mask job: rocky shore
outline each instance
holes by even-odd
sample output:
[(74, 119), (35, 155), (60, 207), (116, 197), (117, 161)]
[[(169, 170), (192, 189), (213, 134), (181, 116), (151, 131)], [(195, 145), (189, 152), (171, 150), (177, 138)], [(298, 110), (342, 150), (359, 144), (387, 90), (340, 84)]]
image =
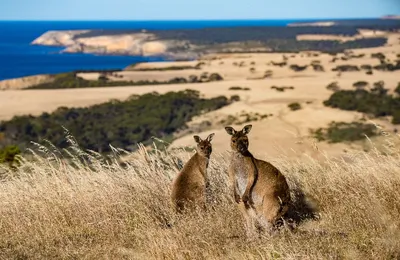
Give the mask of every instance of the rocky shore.
[[(59, 46), (64, 46), (65, 48), (62, 52), (71, 53), (89, 53), (113, 55), (153, 56), (161, 56), (173, 59), (192, 59), (198, 57), (195, 53), (191, 51), (191, 47), (189, 43), (185, 41), (161, 40), (154, 34), (145, 32), (147, 31), (132, 33), (124, 33), (117, 35), (105, 35), (82, 37), (80, 36), (91, 31), (81, 30), (77, 31), (50, 31), (45, 33), (35, 40), (30, 44), (36, 45)], [(185, 53), (178, 51), (180, 50), (185, 50)]]

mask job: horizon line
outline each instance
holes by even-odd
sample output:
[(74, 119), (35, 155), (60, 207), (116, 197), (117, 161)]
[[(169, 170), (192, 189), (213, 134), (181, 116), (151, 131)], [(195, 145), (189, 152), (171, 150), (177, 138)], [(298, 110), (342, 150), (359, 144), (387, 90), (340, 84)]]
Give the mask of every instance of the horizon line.
[[(4, 20), (0, 19), (0, 22), (179, 22), (196, 21), (194, 22), (202, 21), (206, 22), (207, 21), (274, 21), (297, 20), (349, 20), (372, 19), (386, 19), (383, 17), (397, 16), (399, 15), (382, 15), (384, 16), (372, 17), (359, 17), (325, 18), (274, 18), (270, 19), (266, 18), (242, 18), (220, 19), (99, 19), (87, 20), (73, 19), (69, 20), (59, 19), (41, 19), (43, 20), (35, 19), (28, 20), (20, 19), (10, 19)], [(390, 18), (387, 19), (390, 20)]]

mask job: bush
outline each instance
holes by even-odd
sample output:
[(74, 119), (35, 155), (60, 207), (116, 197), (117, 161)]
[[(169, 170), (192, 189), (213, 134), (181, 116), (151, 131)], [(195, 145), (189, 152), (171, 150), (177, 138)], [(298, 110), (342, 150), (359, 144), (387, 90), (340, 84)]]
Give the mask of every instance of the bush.
[(16, 158), (17, 155), (21, 154), (21, 151), (19, 147), (14, 145), (9, 145), (2, 148), (0, 150), (0, 163), (4, 163), (9, 165), (9, 166), (13, 168), (18, 162), (18, 160)]
[(238, 95), (233, 95), (230, 97), (230, 101), (232, 102), (236, 102), (240, 101), (240, 96)]
[(280, 87), (274, 86), (269, 87), (272, 89), (274, 89), (279, 92), (283, 92), (288, 89), (292, 90), (295, 88), (292, 86), (284, 86)]
[(311, 67), (312, 65), (314, 71), (319, 72), (323, 72), (325, 71), (323, 66), (319, 64), (311, 64)]
[(294, 65), (290, 65), (290, 69), (291, 69), (296, 72), (304, 71), (308, 66), (309, 65), (302, 66), (298, 66), (300, 65), (292, 64)]
[(50, 114), (46, 113), (36, 117), (30, 116), (18, 116), (9, 121), (1, 122), (0, 127), (0, 133), (4, 133), (5, 140), (13, 143), (23, 148), (32, 141), (39, 142), (45, 138), (58, 147), (65, 148), (68, 144), (62, 134), (62, 126), (69, 130), (75, 137), (80, 145), (86, 149), (102, 152), (110, 152), (109, 144), (128, 150), (135, 150), (138, 142), (148, 144), (152, 142), (151, 137), (166, 138), (171, 138), (174, 132), (181, 128), (186, 126), (186, 122), (194, 116), (226, 106), (230, 103), (226, 97), (221, 96), (210, 99), (202, 99), (198, 91), (187, 90), (176, 92), (169, 92), (163, 95), (156, 93), (151, 93), (140, 96), (136, 95), (125, 101), (109, 102), (85, 108), (68, 108), (62, 107)]
[(400, 81), (394, 91), (396, 93), (399, 95), (400, 95)]
[(286, 61), (282, 62), (277, 62), (271, 61), (271, 64), (274, 66), (283, 67), (287, 65), (287, 62)]
[[(344, 90), (338, 91), (332, 94), (328, 100), (324, 101), (324, 105), (329, 107), (338, 108), (343, 110), (356, 111), (373, 115), (377, 117), (396, 115), (399, 110), (400, 112), (400, 97), (395, 98), (392, 96), (387, 94), (388, 90), (381, 85), (383, 83), (378, 83), (369, 91), (363, 89), (351, 90)], [(392, 120), (393, 123), (397, 122), (397, 120)]]
[(368, 86), (368, 82), (364, 81), (358, 81), (354, 83), (353, 82), (353, 86), (357, 88), (363, 88), (367, 86)]
[(334, 68), (332, 68), (332, 71), (349, 72), (355, 71), (359, 71), (359, 70), (358, 66), (354, 65), (339, 65)]
[(288, 107), (293, 111), (300, 110), (302, 108), (300, 104), (297, 102), (292, 103), (288, 104)]
[(376, 127), (372, 124), (365, 124), (358, 122), (346, 123), (348, 122), (331, 122), (327, 128), (320, 128), (312, 132), (315, 138), (319, 141), (328, 141), (329, 143), (350, 142), (361, 140), (365, 138), (365, 135), (369, 137), (373, 137), (373, 136), (377, 135), (377, 131)]
[(333, 82), (331, 83), (326, 87), (327, 89), (335, 92), (340, 90), (340, 88), (338, 84), (338, 82)]
[(364, 70), (369, 70), (367, 71), (372, 70), (372, 66), (371, 65), (363, 64), (365, 65), (361, 65), (360, 68)]
[(216, 73), (213, 73), (209, 76), (208, 80), (209, 82), (216, 81), (222, 81), (223, 79), (223, 78), (220, 74)]
[(365, 124), (357, 122), (348, 123), (342, 122), (331, 122), (327, 128), (320, 128), (313, 132), (315, 138), (319, 141), (328, 141), (329, 143), (352, 142), (365, 139), (365, 135), (369, 137), (373, 137), (373, 136), (377, 135), (377, 131), (376, 127), (372, 124)]
[(230, 87), (229, 90), (242, 90), (247, 91), (251, 89), (247, 87), (233, 86), (234, 87)]
[(271, 70), (267, 70), (266, 72), (265, 70), (264, 77), (264, 78), (268, 78), (272, 77), (273, 73), (273, 71)]
[(373, 53), (371, 54), (371, 58), (376, 58), (380, 60), (385, 60), (386, 58), (386, 56), (382, 53), (378, 52), (380, 53)]

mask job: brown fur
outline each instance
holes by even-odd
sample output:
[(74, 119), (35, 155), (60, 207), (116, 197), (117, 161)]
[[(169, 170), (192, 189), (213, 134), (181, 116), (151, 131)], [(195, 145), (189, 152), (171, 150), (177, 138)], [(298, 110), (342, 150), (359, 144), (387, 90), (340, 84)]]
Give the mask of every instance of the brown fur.
[(207, 169), (212, 149), (211, 141), (215, 133), (211, 133), (204, 141), (198, 136), (193, 136), (197, 144), (196, 152), (183, 167), (183, 168), (176, 177), (172, 185), (172, 190), (171, 199), (174, 206), (177, 211), (180, 212), (189, 208), (197, 207), (205, 208), (205, 191), (207, 179)]
[(271, 227), (287, 212), (290, 199), (290, 194), (289, 187), (283, 174), (275, 167), (271, 163), (257, 159), (247, 150), (249, 144), (247, 135), (253, 126), (247, 124), (241, 131), (237, 131), (231, 127), (225, 127), (228, 134), (232, 135), (231, 140), (232, 155), (230, 165), (228, 169), (231, 183), (233, 187), (233, 196), (246, 220), (247, 230), (249, 235), (255, 231), (256, 224), (264, 228)]

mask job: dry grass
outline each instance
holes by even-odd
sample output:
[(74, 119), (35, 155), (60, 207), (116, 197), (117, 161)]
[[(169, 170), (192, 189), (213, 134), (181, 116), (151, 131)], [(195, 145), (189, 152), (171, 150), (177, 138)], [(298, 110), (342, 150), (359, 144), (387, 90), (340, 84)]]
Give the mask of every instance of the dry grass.
[[(85, 154), (72, 146), (69, 152), (73, 159), (69, 164), (63, 163), (58, 152), (52, 147), (47, 150), (41, 147), (33, 162), (26, 162), (19, 172), (3, 175), (0, 184), (0, 259), (400, 259), (400, 152), (394, 151), (390, 156), (377, 153), (366, 153), (354, 154), (351, 162), (327, 160), (321, 163), (310, 159), (288, 163), (281, 157), (273, 161), (287, 177), (294, 196), (293, 208), (290, 215), (300, 224), (293, 234), (284, 230), (273, 236), (254, 239), (250, 241), (246, 239), (242, 219), (228, 191), (226, 170), (228, 163), (228, 154), (213, 154), (209, 170), (210, 183), (209, 194), (209, 210), (186, 216), (176, 216), (169, 203), (170, 184), (177, 171), (178, 151), (174, 154), (157, 150), (149, 155), (142, 148), (134, 159), (122, 168), (116, 164), (105, 164), (94, 154)], [(179, 156), (184, 163), (191, 154), (181, 151)], [(310, 218), (317, 206), (319, 219)], [(83, 158), (92, 163), (78, 162)]]

